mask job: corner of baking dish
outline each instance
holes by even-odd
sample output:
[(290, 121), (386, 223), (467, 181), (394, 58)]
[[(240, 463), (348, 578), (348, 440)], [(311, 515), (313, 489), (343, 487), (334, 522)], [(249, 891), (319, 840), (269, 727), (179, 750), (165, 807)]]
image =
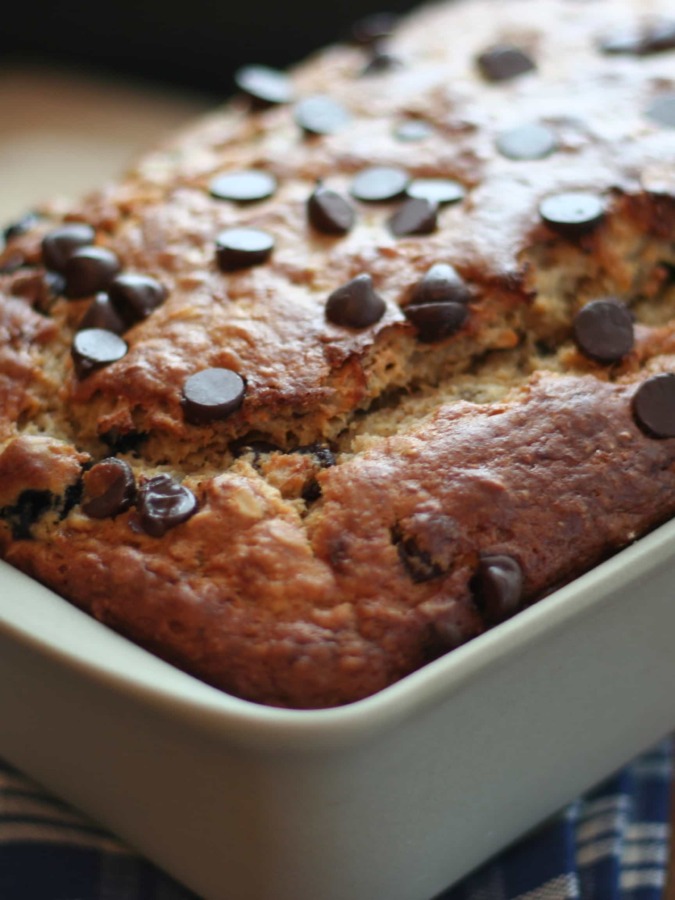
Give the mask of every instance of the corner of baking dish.
[(339, 708), (309, 711), (280, 709), (255, 704), (226, 694), (182, 672), (110, 630), (44, 587), (0, 560), (0, 634), (109, 691), (128, 696), (186, 720), (186, 724), (254, 744), (274, 740), (290, 747), (310, 743), (345, 744), (391, 726), (453, 694), (472, 678), (496, 668), (534, 642), (544, 641), (552, 634), (567, 627), (569, 623), (612, 603), (612, 594), (662, 566), (675, 563), (675, 523), (674, 519), (510, 620), (372, 696)]

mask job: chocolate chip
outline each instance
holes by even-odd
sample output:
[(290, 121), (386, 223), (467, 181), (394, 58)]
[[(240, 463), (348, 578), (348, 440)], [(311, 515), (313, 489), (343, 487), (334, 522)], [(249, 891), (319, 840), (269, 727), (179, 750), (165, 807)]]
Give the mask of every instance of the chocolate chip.
[(344, 107), (332, 98), (322, 95), (314, 95), (304, 99), (297, 104), (294, 111), (295, 122), (309, 135), (331, 135), (343, 129), (350, 120), (350, 115)]
[(434, 132), (433, 127), (428, 123), (422, 120), (414, 119), (402, 122), (394, 130), (394, 134), (397, 139), (404, 142), (417, 142), (422, 141), (430, 137)]
[(644, 432), (651, 437), (660, 438), (675, 438), (675, 373), (663, 373), (652, 377), (643, 382), (633, 396), (632, 405), (634, 415), (637, 423)]
[(82, 509), (89, 517), (98, 519), (111, 518), (128, 509), (132, 504), (135, 498), (136, 488), (133, 472), (130, 466), (122, 460), (114, 458), (107, 458), (96, 464), (83, 476), (84, 488), (84, 498), (82, 504)]
[(395, 236), (419, 235), (432, 233), (437, 227), (438, 204), (424, 198), (413, 198), (406, 200), (403, 204), (389, 220), (389, 228)]
[(113, 304), (108, 294), (103, 291), (96, 295), (79, 323), (78, 330), (91, 329), (91, 328), (102, 329), (120, 335), (126, 330), (126, 324)]
[(48, 233), (42, 240), (42, 259), (46, 268), (55, 271), (63, 273), (69, 259), (76, 250), (93, 244), (95, 237), (95, 231), (90, 225), (83, 223), (68, 223)]
[(266, 171), (252, 169), (225, 173), (215, 177), (210, 183), (209, 187), (210, 195), (217, 199), (244, 203), (260, 201), (268, 198), (274, 194), (277, 188), (277, 182), (274, 176)]
[(229, 229), (220, 233), (216, 241), (216, 256), (219, 267), (222, 271), (227, 272), (255, 266), (266, 262), (274, 248), (274, 238), (268, 233), (259, 229), (242, 227)]
[(451, 179), (439, 178), (416, 178), (407, 186), (406, 193), (409, 197), (423, 199), (439, 205), (451, 204), (462, 200), (465, 196), (466, 192), (463, 185)]
[(371, 14), (360, 19), (352, 25), (352, 34), (355, 41), (360, 44), (368, 45), (389, 37), (393, 32), (399, 21), (399, 16), (391, 12), (380, 12)]
[(513, 160), (538, 160), (547, 157), (557, 149), (558, 143), (556, 134), (546, 126), (535, 123), (529, 123), (502, 132), (498, 135), (496, 143), (499, 152), (504, 156)]
[(401, 68), (403, 65), (401, 59), (392, 54), (383, 47), (375, 45), (370, 59), (361, 72), (361, 76), (367, 76), (386, 73)]
[(417, 339), (424, 343), (431, 343), (439, 341), (451, 336), (461, 328), (468, 316), (467, 306), (462, 303), (450, 302), (439, 302), (421, 305), (407, 306), (404, 311), (406, 317), (418, 330)]
[(0, 515), (8, 524), (12, 531), (13, 540), (29, 540), (33, 538), (32, 526), (38, 522), (44, 514), (53, 509), (57, 502), (57, 497), (48, 490), (27, 489), (22, 491), (14, 505), (1, 508)]
[(404, 193), (410, 181), (408, 174), (400, 168), (383, 166), (364, 169), (354, 177), (351, 187), (351, 193), (355, 198), (364, 202), (381, 202), (396, 199)]
[(237, 70), (234, 76), (235, 82), (240, 90), (247, 94), (256, 106), (267, 106), (290, 103), (293, 98), (293, 90), (290, 78), (283, 72), (263, 65), (248, 65)]
[(589, 358), (601, 363), (607, 364), (619, 361), (631, 351), (634, 341), (633, 318), (630, 311), (623, 303), (610, 299), (601, 299), (590, 302), (577, 313), (573, 323), (573, 337), (580, 351)]
[(498, 82), (508, 80), (535, 69), (535, 65), (532, 59), (523, 51), (516, 47), (508, 45), (499, 45), (489, 48), (478, 56), (477, 61), (478, 67), (483, 77), (489, 81)]
[(140, 527), (150, 536), (161, 537), (170, 529), (184, 522), (197, 512), (198, 506), (197, 499), (190, 489), (176, 481), (169, 474), (160, 474), (150, 479), (139, 488), (137, 507)]
[(453, 302), (463, 304), (468, 303), (472, 298), (472, 294), (466, 282), (452, 266), (444, 263), (437, 263), (430, 268), (415, 288), (408, 306), (417, 306), (422, 305)]
[(115, 308), (129, 326), (148, 317), (151, 313), (165, 301), (168, 295), (167, 289), (159, 282), (150, 276), (131, 273), (123, 273), (115, 278), (111, 283), (108, 289), (109, 296)]
[(586, 233), (598, 225), (604, 217), (605, 211), (603, 200), (595, 194), (570, 192), (551, 196), (542, 201), (539, 208), (542, 219), (550, 228), (568, 237), (573, 237)]
[(496, 624), (513, 615), (519, 608), (522, 600), (523, 586), (523, 575), (521, 567), (515, 559), (509, 556), (500, 554), (486, 554), (481, 556), (478, 569), (472, 584), (475, 594), (476, 603), (489, 625)]
[(66, 284), (65, 295), (70, 299), (80, 299), (91, 295), (106, 288), (121, 269), (118, 257), (111, 251), (102, 247), (92, 246), (79, 249), (72, 253), (65, 266), (64, 273)]
[(661, 96), (654, 100), (650, 107), (647, 110), (647, 116), (659, 125), (671, 128), (675, 128), (675, 93), (670, 93)]
[(317, 463), (323, 468), (328, 468), (333, 467), (336, 463), (335, 455), (327, 445), (318, 443), (300, 446), (296, 448), (295, 452), (302, 454), (312, 455)]
[(318, 185), (309, 199), (307, 208), (309, 221), (316, 230), (325, 234), (336, 235), (345, 235), (352, 227), (355, 220), (355, 211), (346, 199), (342, 195)]
[(238, 373), (229, 369), (213, 367), (202, 370), (187, 378), (183, 386), (182, 403), (185, 420), (191, 424), (202, 425), (225, 418), (235, 411), (241, 406), (245, 392), (245, 382)]
[(618, 54), (642, 56), (675, 49), (675, 21), (661, 21), (649, 23), (644, 25), (615, 32), (603, 38), (599, 43), (601, 49), (608, 54)]
[(441, 576), (443, 571), (432, 561), (427, 553), (419, 548), (413, 538), (400, 539), (396, 544), (399, 557), (413, 583), (423, 583)]
[(332, 293), (328, 299), (326, 307), (326, 318), (334, 324), (355, 328), (365, 328), (375, 323), (381, 319), (386, 309), (385, 301), (374, 291), (371, 275), (363, 273), (358, 276)]
[(34, 212), (29, 212), (16, 221), (6, 226), (3, 232), (3, 238), (6, 243), (30, 231), (35, 225), (39, 221), (39, 217)]
[(82, 379), (98, 368), (112, 363), (124, 357), (128, 349), (126, 342), (115, 333), (99, 328), (90, 328), (76, 332), (72, 345), (71, 352), (77, 377)]

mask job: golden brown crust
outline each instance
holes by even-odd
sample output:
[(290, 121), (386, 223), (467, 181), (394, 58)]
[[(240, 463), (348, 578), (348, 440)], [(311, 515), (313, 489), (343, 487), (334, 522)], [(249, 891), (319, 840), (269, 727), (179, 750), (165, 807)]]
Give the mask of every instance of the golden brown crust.
[[(68, 300), (43, 268), (39, 240), (59, 222), (49, 216), (10, 243), (0, 261), (0, 502), (4, 557), (158, 654), (219, 687), (258, 702), (301, 707), (330, 706), (368, 696), (490, 626), (478, 580), (482, 559), (494, 555), (515, 560), (523, 575), (522, 607), (590, 567), (675, 513), (675, 438), (657, 439), (636, 424), (630, 398), (650, 376), (675, 369), (675, 183), (668, 171), (675, 154), (675, 130), (648, 117), (654, 99), (675, 92), (675, 51), (635, 57), (603, 54), (596, 44), (609, 27), (642, 21), (637, 0), (598, 0), (594, 3), (468, 0), (419, 12), (394, 35), (390, 50), (403, 64), (390, 72), (362, 77), (363, 50), (331, 48), (291, 74), (298, 97), (327, 93), (349, 110), (350, 125), (332, 136), (307, 138), (294, 121), (292, 106), (252, 113), (240, 99), (145, 159), (122, 181), (73, 208), (66, 218), (95, 225), (97, 243), (116, 252), (125, 270), (158, 279), (169, 298), (123, 333), (129, 349), (125, 357), (84, 377), (73, 372), (69, 344), (92, 299)], [(369, 166), (401, 165), (411, 177), (448, 177), (462, 182), (466, 199), (440, 209), (435, 233), (395, 238), (387, 224), (400, 201), (370, 204), (352, 198), (357, 223), (346, 236), (324, 236), (308, 223), (306, 203), (318, 179), (347, 197), (353, 175)], [(77, 495), (84, 467), (113, 452), (132, 466), (140, 491), (167, 472), (196, 497), (199, 511), (155, 537), (144, 530), (142, 500), (104, 520), (85, 515)], [(454, 266), (469, 287), (469, 315), (454, 335), (428, 343), (404, 313), (426, 271), (439, 261)], [(636, 347), (615, 363), (599, 365), (571, 341), (573, 317), (584, 304), (610, 294), (633, 307)], [(195, 425), (186, 420), (182, 390), (187, 377), (209, 366), (235, 370), (247, 383), (243, 404), (220, 422)], [(381, 320), (360, 329), (335, 324), (326, 318), (327, 296), (360, 273), (368, 273), (387, 308)], [(269, 262), (234, 272), (219, 271), (214, 250), (218, 232), (235, 225), (262, 228), (277, 242)], [(606, 214), (592, 227), (569, 234), (541, 219), (540, 201), (571, 190), (599, 197)], [(279, 185), (273, 197), (245, 205), (213, 197), (207, 188), (215, 174), (252, 168), (274, 174)], [(487, 84), (475, 66), (476, 54), (501, 41), (529, 52), (536, 69), (512, 80)], [(496, 148), (503, 130), (534, 122), (547, 126), (556, 148), (543, 159), (513, 160)], [(429, 138), (413, 144), (396, 139), (395, 128), (411, 118), (433, 126)]]

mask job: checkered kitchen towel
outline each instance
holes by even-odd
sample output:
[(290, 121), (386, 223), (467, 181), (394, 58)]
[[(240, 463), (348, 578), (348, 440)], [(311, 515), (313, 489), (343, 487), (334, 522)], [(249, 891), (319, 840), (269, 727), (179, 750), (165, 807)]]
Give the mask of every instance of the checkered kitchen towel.
[[(669, 836), (668, 824), (672, 749), (669, 740), (643, 756), (457, 886), (443, 893), (439, 900), (661, 900), (667, 872)], [(133, 854), (119, 842), (7, 766), (0, 764), (0, 900), (195, 900), (195, 896)]]

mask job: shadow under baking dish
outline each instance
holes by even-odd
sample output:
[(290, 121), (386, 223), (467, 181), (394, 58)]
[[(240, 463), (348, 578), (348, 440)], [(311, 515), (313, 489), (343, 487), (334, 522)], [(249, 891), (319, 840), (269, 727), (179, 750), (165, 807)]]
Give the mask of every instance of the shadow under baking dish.
[(372, 697), (341, 708), (313, 711), (280, 710), (235, 699), (177, 670), (119, 636), (5, 564), (0, 564), (0, 754), (102, 823), (207, 900), (379, 900), (427, 900), (675, 726), (675, 653), (675, 522), (669, 523), (518, 616)]

